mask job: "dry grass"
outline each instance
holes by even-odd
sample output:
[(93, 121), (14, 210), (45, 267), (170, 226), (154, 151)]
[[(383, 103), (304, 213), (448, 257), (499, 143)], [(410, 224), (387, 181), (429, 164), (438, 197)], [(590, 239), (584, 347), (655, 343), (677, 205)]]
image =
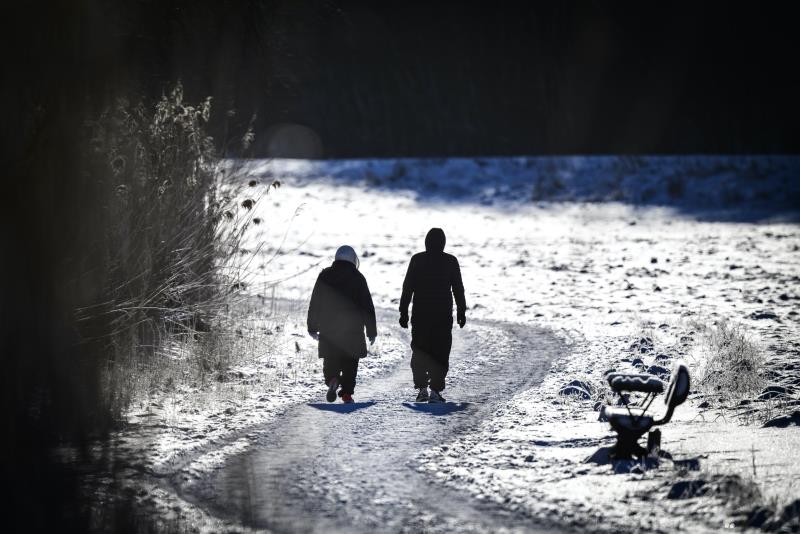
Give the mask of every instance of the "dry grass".
[(744, 332), (740, 326), (721, 321), (716, 327), (705, 330), (705, 342), (708, 353), (705, 361), (701, 364), (699, 384), (706, 393), (717, 395), (724, 400), (740, 400), (755, 396), (763, 389), (765, 381), (763, 377), (764, 365), (764, 357), (761, 350)]
[[(246, 286), (251, 255), (242, 253), (241, 242), (252, 222), (252, 209), (259, 199), (240, 197), (240, 192), (223, 185), (212, 139), (205, 133), (211, 106), (210, 98), (195, 106), (185, 102), (180, 84), (152, 106), (121, 101), (88, 125), (91, 133), (89, 169), (104, 192), (101, 213), (96, 223), (104, 229), (103, 239), (94, 246), (103, 266), (103, 284), (90, 304), (75, 310), (84, 342), (101, 346), (108, 357), (101, 370), (105, 407), (117, 418), (133, 400), (156, 390), (187, 384), (205, 385), (212, 380), (222, 380), (239, 354), (252, 354), (253, 339), (246, 339), (232, 314), (244, 298), (241, 291)], [(250, 131), (243, 141), (250, 142)]]
[[(128, 406), (135, 404), (145, 408), (153, 401), (167, 399), (171, 396), (191, 392), (197, 408), (202, 409), (204, 403), (209, 401), (208, 393), (218, 396), (235, 395), (237, 388), (250, 386), (252, 381), (269, 382), (270, 373), (254, 377), (238, 372), (237, 368), (256, 368), (255, 362), (260, 362), (263, 367), (270, 368), (270, 360), (278, 349), (276, 332), (282, 328), (285, 318), (264, 316), (245, 309), (239, 309), (213, 325), (210, 332), (173, 333), (163, 338), (157, 349), (151, 354), (138, 354), (130, 351), (127, 345), (119, 346), (115, 352), (120, 356), (109, 363), (105, 374), (107, 401), (118, 413), (123, 413)], [(263, 383), (262, 389), (272, 391), (286, 378), (275, 369), (274, 383)]]

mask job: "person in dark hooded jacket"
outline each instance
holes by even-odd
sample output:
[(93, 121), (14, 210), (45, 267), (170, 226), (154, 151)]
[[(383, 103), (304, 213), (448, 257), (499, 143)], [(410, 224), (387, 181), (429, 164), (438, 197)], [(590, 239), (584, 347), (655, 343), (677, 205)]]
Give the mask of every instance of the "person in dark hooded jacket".
[(307, 316), (307, 328), (310, 335), (319, 341), (319, 357), (323, 359), (323, 376), (328, 389), (327, 400), (332, 403), (337, 397), (337, 389), (342, 386), (338, 394), (344, 403), (352, 403), (358, 368), (359, 359), (367, 355), (367, 349), (364, 334), (366, 328), (366, 334), (372, 344), (377, 336), (375, 310), (367, 283), (363, 275), (358, 271), (359, 261), (355, 252), (350, 246), (342, 246), (337, 250), (333, 264), (320, 272), (313, 289)]
[[(415, 387), (419, 390), (416, 401), (445, 402), (440, 392), (445, 389), (445, 380), (449, 367), (449, 356), (452, 342), (453, 302), (455, 297), (457, 322), (462, 329), (466, 322), (466, 304), (463, 284), (458, 260), (453, 256), (444, 252), (446, 238), (442, 228), (432, 228), (427, 234), (425, 240), (425, 252), (417, 253), (411, 258), (405, 278), (400, 303), (400, 325), (406, 329), (409, 323), (408, 308), (413, 299), (411, 323), (412, 327), (412, 354), (411, 365)], [(428, 385), (432, 389), (428, 395)]]

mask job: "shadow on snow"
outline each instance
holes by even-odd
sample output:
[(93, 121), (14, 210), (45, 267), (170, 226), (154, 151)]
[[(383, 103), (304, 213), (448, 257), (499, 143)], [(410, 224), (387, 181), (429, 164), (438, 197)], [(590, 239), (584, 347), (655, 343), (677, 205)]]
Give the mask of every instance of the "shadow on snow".
[(361, 409), (370, 407), (376, 404), (376, 401), (365, 401), (363, 402), (354, 402), (349, 404), (341, 403), (308, 403), (308, 406), (320, 410), (341, 413), (351, 413)]
[(403, 406), (412, 410), (436, 416), (442, 416), (447, 415), (467, 409), (471, 404), (467, 402), (454, 403), (456, 402), (434, 403), (418, 403), (404, 402)]
[(327, 180), (340, 184), (408, 194), (418, 202), (496, 205), (513, 204), (617, 203), (638, 207), (669, 207), (682, 214), (708, 221), (733, 221), (798, 220), (800, 200), (800, 157), (780, 155), (688, 155), (634, 156), (616, 155), (594, 156), (573, 155), (569, 156), (531, 156), (509, 157), (361, 159), (345, 160), (291, 160), (287, 159), (231, 161), (232, 166), (243, 165), (244, 176), (260, 175), (282, 179), (289, 177), (299, 187)]

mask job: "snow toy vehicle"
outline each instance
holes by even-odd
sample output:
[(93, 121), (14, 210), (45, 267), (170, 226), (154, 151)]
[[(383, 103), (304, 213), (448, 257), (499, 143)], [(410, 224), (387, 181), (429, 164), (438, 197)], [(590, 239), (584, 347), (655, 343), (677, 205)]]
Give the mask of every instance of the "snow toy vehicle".
[[(614, 459), (630, 459), (634, 456), (641, 458), (649, 456), (655, 458), (659, 455), (661, 434), (659, 429), (651, 431), (652, 427), (666, 424), (670, 421), (676, 407), (685, 401), (689, 393), (690, 379), (688, 368), (683, 362), (676, 362), (665, 398), (666, 412), (659, 420), (646, 413), (656, 396), (664, 391), (664, 383), (653, 375), (639, 374), (611, 373), (606, 377), (611, 389), (619, 395), (624, 406), (620, 407), (612, 407), (604, 406), (602, 411), (612, 428), (617, 434), (617, 440), (609, 456)], [(631, 408), (626, 392), (636, 392), (645, 393), (645, 397), (640, 404), (641, 408)], [(648, 445), (646, 449), (638, 445), (638, 439), (648, 432)]]

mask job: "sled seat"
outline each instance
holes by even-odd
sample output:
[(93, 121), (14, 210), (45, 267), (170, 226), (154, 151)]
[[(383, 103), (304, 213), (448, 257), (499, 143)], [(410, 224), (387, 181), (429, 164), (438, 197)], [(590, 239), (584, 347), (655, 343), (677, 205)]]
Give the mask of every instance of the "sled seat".
[(614, 392), (619, 393), (626, 391), (632, 391), (656, 394), (664, 392), (664, 385), (662, 381), (652, 375), (644, 374), (634, 374), (612, 373), (607, 376), (608, 383)]
[(654, 426), (654, 417), (645, 414), (645, 410), (641, 409), (632, 408), (624, 407), (607, 407), (604, 412), (610, 424), (615, 431), (635, 431), (643, 428), (645, 432)]
[[(629, 458), (635, 455), (641, 457), (653, 453), (660, 445), (660, 431), (654, 431), (648, 440), (648, 451), (638, 445), (638, 440), (653, 427), (665, 424), (670, 421), (676, 407), (684, 402), (688, 396), (690, 385), (689, 368), (682, 362), (676, 362), (665, 398), (666, 412), (659, 420), (646, 413), (655, 397), (664, 390), (663, 382), (649, 375), (613, 373), (608, 376), (609, 386), (621, 397), (624, 407), (603, 407), (602, 412), (612, 428), (617, 434), (617, 441), (613, 449), (612, 456), (616, 458)], [(631, 408), (624, 393), (632, 391), (646, 393), (642, 408)]]

